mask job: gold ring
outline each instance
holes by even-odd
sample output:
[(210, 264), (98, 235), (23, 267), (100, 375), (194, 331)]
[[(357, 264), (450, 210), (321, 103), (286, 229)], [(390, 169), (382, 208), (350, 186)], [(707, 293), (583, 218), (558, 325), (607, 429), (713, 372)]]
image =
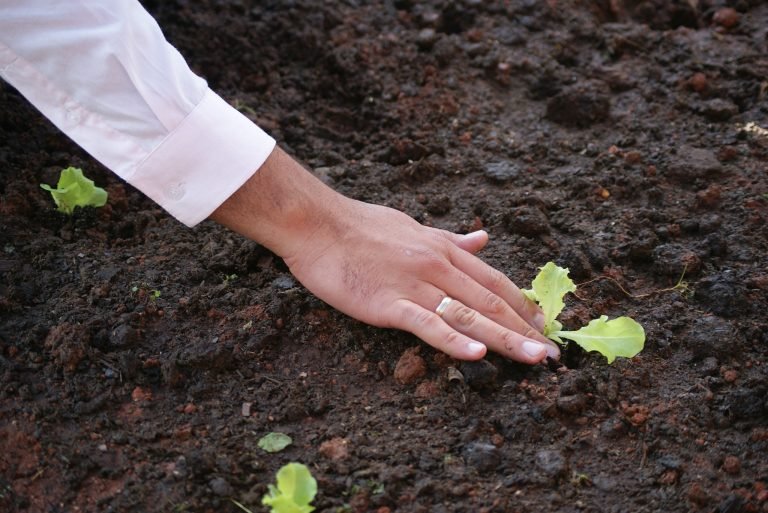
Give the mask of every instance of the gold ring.
[(453, 300), (450, 296), (445, 296), (435, 310), (435, 313), (441, 317), (442, 317), (448, 307)]

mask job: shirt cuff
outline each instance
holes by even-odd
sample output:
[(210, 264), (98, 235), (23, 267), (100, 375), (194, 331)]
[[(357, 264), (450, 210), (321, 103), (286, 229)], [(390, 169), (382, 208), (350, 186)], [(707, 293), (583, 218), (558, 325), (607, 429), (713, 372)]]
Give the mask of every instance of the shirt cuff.
[(209, 88), (200, 102), (180, 124), (137, 167), (135, 172), (126, 181), (141, 191), (184, 224), (191, 227), (207, 218), (258, 170), (274, 149), (275, 140), (242, 114), (228, 104)]

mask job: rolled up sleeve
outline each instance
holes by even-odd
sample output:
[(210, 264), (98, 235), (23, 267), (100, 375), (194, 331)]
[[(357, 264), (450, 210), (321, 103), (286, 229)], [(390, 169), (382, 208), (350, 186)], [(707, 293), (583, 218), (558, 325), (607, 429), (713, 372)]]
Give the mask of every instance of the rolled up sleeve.
[(0, 0), (0, 74), (63, 132), (108, 168), (149, 197), (185, 225), (193, 226), (206, 218), (256, 172), (273, 150), (275, 140), (209, 89), (204, 80), (193, 73), (177, 50), (167, 42), (156, 22), (136, 0), (22, 0)]

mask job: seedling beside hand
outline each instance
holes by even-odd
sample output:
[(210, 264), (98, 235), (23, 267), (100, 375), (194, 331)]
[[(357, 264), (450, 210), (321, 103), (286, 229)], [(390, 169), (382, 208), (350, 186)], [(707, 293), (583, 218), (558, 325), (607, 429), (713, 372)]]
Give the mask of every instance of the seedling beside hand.
[(40, 184), (41, 188), (50, 192), (60, 212), (71, 215), (76, 207), (83, 207), (87, 206), (100, 207), (106, 205), (108, 193), (102, 188), (96, 187), (93, 181), (85, 177), (80, 168), (68, 167), (62, 171), (56, 189), (46, 184)]
[(574, 341), (587, 351), (598, 351), (607, 358), (609, 364), (613, 362), (617, 356), (626, 357), (633, 357), (643, 349), (645, 340), (644, 330), (640, 324), (628, 317), (620, 317), (610, 320), (604, 315), (597, 319), (590, 321), (588, 325), (576, 331), (564, 331), (562, 325), (556, 318), (565, 306), (563, 298), (567, 292), (575, 292), (576, 286), (568, 276), (569, 270), (558, 266), (552, 262), (548, 262), (540, 271), (533, 281), (531, 289), (523, 290), (527, 297), (539, 304), (545, 315), (544, 335), (561, 345), (565, 345), (563, 338)]

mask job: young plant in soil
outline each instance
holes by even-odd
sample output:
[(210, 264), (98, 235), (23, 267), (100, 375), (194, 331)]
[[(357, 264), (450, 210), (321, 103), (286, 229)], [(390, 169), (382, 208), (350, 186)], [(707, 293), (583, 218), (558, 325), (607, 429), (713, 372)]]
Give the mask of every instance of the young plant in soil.
[(573, 340), (586, 351), (597, 351), (606, 357), (609, 364), (618, 356), (632, 358), (644, 348), (645, 332), (641, 325), (629, 317), (620, 317), (610, 320), (604, 315), (591, 321), (587, 325), (576, 331), (564, 331), (561, 323), (556, 319), (565, 306), (563, 298), (567, 292), (576, 292), (576, 286), (568, 276), (569, 270), (558, 266), (552, 262), (548, 262), (533, 280), (531, 289), (523, 290), (527, 297), (539, 304), (545, 314), (545, 323), (543, 334), (552, 340), (562, 345), (566, 344), (563, 339)]
[(317, 490), (317, 484), (308, 467), (299, 463), (293, 462), (283, 466), (276, 474), (277, 486), (269, 484), (269, 492), (262, 500), (262, 504), (271, 507), (271, 513), (311, 513), (315, 508), (309, 504), (314, 500)]
[(46, 184), (40, 184), (41, 188), (51, 193), (58, 210), (64, 214), (71, 215), (76, 207), (84, 207), (88, 206), (99, 207), (106, 205), (108, 195), (106, 190), (100, 187), (96, 187), (93, 181), (84, 176), (81, 168), (69, 167), (62, 170), (60, 176), (59, 180), (55, 189)]
[[(311, 513), (316, 508), (310, 504), (314, 499), (317, 492), (317, 483), (307, 466), (292, 461), (279, 469), (276, 476), (277, 486), (270, 484), (268, 494), (263, 497), (262, 504), (270, 507), (270, 513)], [(233, 499), (234, 504), (247, 513), (252, 513), (249, 509)]]

